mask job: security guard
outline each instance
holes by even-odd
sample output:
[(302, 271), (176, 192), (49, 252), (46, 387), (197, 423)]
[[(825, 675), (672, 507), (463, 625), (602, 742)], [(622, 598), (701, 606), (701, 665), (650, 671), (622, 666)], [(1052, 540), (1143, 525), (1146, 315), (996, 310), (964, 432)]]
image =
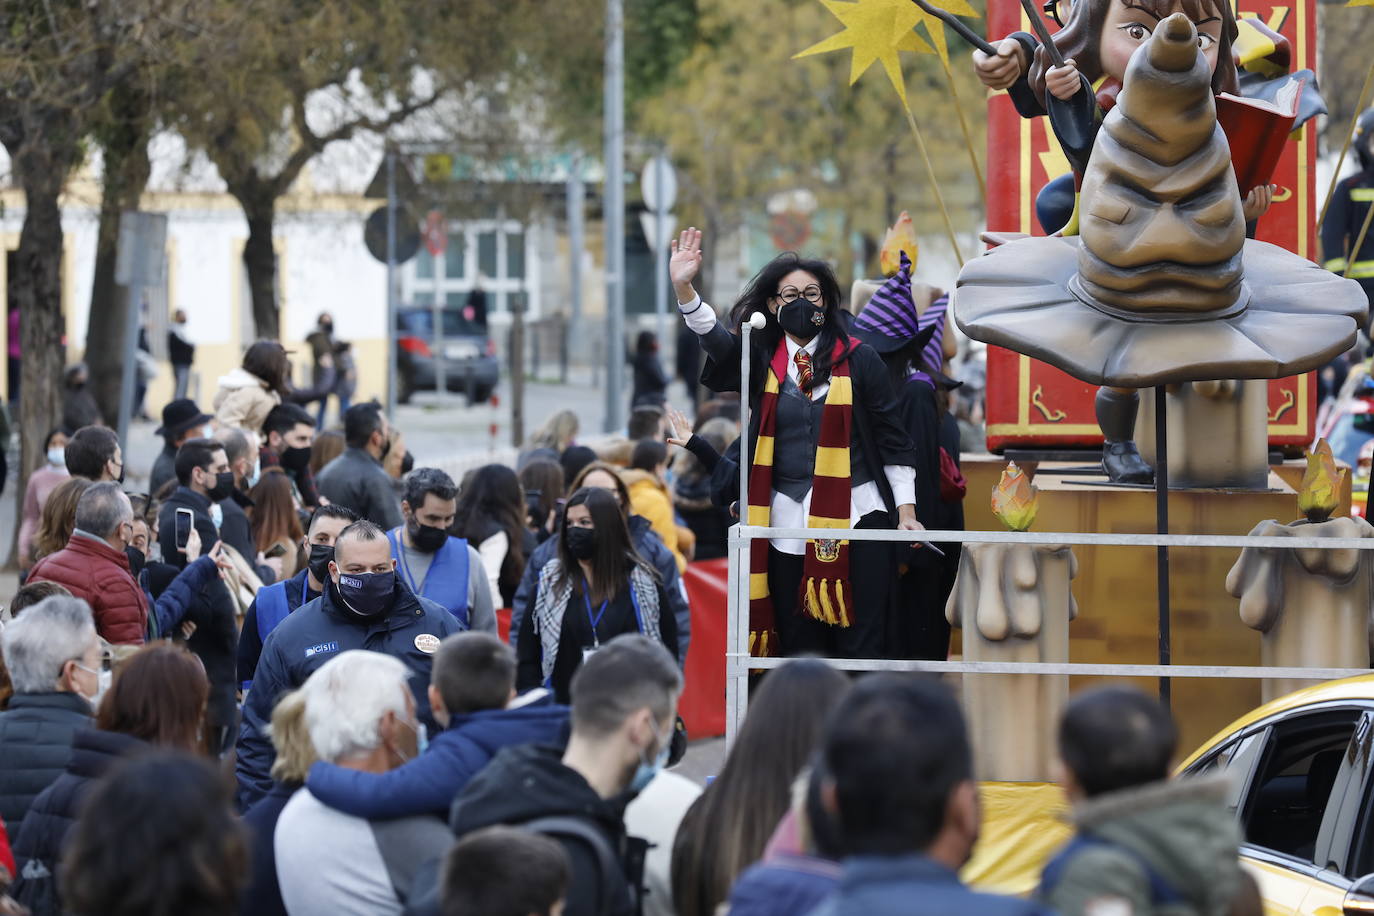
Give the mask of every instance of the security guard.
[(1341, 180), (1337, 186), (1321, 228), (1321, 239), (1325, 268), (1358, 281), (1374, 302), (1374, 291), (1374, 228), (1367, 232), (1358, 249), (1354, 250), (1374, 199), (1374, 108), (1359, 116), (1352, 145), (1358, 155), (1360, 171)]

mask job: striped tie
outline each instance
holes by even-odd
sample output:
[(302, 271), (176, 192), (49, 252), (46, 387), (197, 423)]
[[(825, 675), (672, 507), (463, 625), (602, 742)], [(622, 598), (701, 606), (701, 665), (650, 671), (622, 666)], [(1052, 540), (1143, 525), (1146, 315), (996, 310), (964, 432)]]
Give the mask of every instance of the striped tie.
[(812, 358), (810, 353), (804, 350), (798, 350), (794, 358), (798, 371), (798, 384), (802, 392), (809, 395), (813, 386), (813, 377)]

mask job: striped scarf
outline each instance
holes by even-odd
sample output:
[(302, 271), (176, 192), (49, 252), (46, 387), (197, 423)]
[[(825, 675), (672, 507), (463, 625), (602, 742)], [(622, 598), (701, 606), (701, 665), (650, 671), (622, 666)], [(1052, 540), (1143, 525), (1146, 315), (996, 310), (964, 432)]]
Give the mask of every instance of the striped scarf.
[[(852, 387), (847, 357), (854, 343), (843, 337), (835, 344), (829, 390), (823, 404), (807, 528), (850, 528), (851, 521), (850, 447), (852, 426)], [(847, 627), (852, 623), (852, 590), (849, 583), (849, 541), (824, 539), (807, 541), (798, 611), (828, 624)], [(770, 523), (774, 450), (778, 405), (782, 380), (787, 378), (788, 352), (786, 340), (780, 340), (771, 362), (759, 408), (759, 429), (749, 480), (748, 522), (753, 526), (767, 527)], [(778, 655), (776, 625), (768, 581), (768, 541), (755, 538), (751, 546), (750, 605), (750, 654), (762, 657)]]

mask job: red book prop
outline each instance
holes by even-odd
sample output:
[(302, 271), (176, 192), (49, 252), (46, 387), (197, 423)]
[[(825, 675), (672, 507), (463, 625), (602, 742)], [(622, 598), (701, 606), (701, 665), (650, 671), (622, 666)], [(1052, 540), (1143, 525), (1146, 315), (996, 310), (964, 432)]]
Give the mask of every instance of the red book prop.
[(1298, 106), (1305, 80), (1289, 79), (1280, 86), (1273, 101), (1221, 93), (1216, 96), (1217, 118), (1230, 144), (1233, 166), (1240, 192), (1243, 196), (1254, 188), (1271, 183), (1287, 142), (1296, 122)]

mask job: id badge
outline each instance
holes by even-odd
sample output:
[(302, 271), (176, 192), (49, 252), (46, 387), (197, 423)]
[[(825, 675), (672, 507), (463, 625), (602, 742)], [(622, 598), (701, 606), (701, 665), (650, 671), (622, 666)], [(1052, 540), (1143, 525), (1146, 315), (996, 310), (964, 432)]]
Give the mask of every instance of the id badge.
[(584, 664), (600, 649), (599, 645), (595, 645), (591, 647), (584, 647), (582, 651), (582, 661)]

